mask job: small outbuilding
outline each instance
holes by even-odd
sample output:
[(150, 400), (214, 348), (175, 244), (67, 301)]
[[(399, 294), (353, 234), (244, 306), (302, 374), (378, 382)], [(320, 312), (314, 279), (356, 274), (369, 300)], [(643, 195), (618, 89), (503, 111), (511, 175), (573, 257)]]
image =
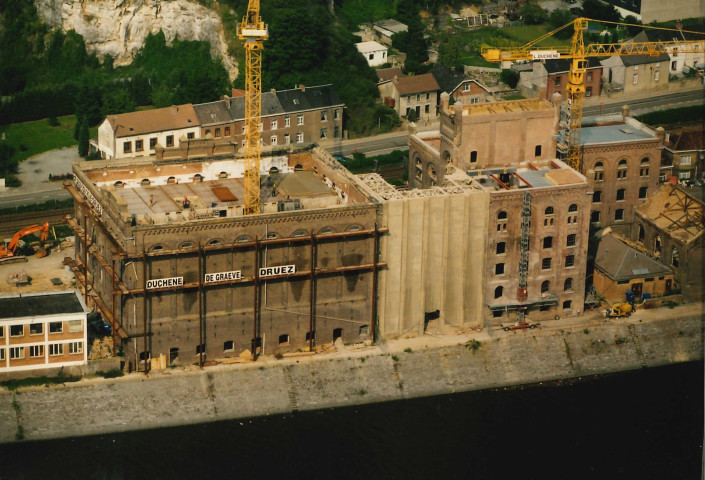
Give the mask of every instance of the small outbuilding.
[(625, 301), (627, 291), (632, 291), (637, 299), (643, 298), (644, 294), (651, 297), (667, 295), (675, 289), (673, 271), (668, 267), (645, 253), (645, 249), (613, 234), (609, 233), (602, 237), (597, 251), (593, 280), (596, 291), (601, 295), (614, 302)]
[(387, 56), (388, 48), (380, 43), (373, 41), (367, 41), (365, 42), (355, 43), (358, 50), (365, 58), (369, 66), (374, 67), (383, 65), (388, 62)]

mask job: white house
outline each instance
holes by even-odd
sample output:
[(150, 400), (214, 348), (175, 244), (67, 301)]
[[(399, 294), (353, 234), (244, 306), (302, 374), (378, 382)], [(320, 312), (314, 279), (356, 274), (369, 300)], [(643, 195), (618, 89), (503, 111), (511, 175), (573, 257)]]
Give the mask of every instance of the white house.
[(374, 41), (369, 41), (365, 42), (356, 43), (357, 50), (365, 57), (369, 66), (373, 67), (382, 65), (387, 62), (387, 54), (388, 48)]
[(85, 365), (87, 361), (87, 315), (89, 310), (86, 306), (80, 293), (74, 289), (66, 291), (0, 295), (0, 310), (2, 314), (0, 321), (0, 373)]
[(98, 147), (104, 159), (115, 159), (154, 155), (156, 144), (165, 147), (178, 147), (182, 138), (191, 139), (200, 138), (200, 123), (192, 104), (181, 105), (151, 110), (114, 115), (108, 115), (98, 130)]

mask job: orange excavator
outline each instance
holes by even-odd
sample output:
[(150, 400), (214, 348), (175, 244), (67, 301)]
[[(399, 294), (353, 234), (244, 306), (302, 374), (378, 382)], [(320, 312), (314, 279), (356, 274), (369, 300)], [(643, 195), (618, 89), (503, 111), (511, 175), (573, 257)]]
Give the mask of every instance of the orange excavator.
[(6, 245), (0, 245), (0, 263), (12, 263), (7, 261), (11, 258), (15, 257), (15, 253), (21, 238), (32, 233), (41, 232), (40, 239), (41, 244), (40, 247), (35, 254), (36, 257), (41, 258), (47, 255), (47, 251), (44, 247), (44, 243), (47, 238), (49, 230), (49, 223), (47, 222), (42, 225), (34, 225), (24, 228), (16, 233)]

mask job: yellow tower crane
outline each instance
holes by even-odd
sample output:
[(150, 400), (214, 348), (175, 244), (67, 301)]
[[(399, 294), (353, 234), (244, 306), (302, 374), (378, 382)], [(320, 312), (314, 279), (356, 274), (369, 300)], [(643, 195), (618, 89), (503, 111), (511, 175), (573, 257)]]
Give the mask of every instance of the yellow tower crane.
[(260, 17), (260, 0), (249, 0), (247, 12), (238, 28), (238, 38), (243, 41), (246, 54), (245, 74), (246, 78), (245, 111), (245, 145), (244, 152), (245, 160), (244, 183), (244, 211), (245, 215), (260, 213), (260, 169), (261, 135), (259, 125), (261, 121), (261, 77), (263, 41), (268, 39), (268, 30), (267, 26)]
[[(582, 113), (583, 101), (585, 93), (584, 78), (587, 68), (587, 57), (607, 57), (621, 55), (645, 55), (656, 56), (673, 50), (683, 53), (697, 53), (703, 51), (703, 40), (676, 40), (665, 42), (649, 42), (597, 43), (585, 45), (582, 32), (587, 29), (589, 21), (601, 23), (673, 31), (680, 35), (684, 33), (705, 35), (701, 32), (695, 32), (676, 29), (661, 28), (615, 22), (599, 21), (581, 17), (522, 46), (505, 48), (483, 47), (481, 53), (484, 59), (490, 62), (515, 61), (525, 61), (545, 59), (568, 59), (570, 63), (569, 78), (567, 88), (567, 113), (568, 121), (567, 144), (568, 150), (566, 163), (576, 170), (581, 171), (581, 162), (580, 158)], [(536, 46), (542, 41), (572, 25), (574, 29), (571, 45), (554, 47)]]

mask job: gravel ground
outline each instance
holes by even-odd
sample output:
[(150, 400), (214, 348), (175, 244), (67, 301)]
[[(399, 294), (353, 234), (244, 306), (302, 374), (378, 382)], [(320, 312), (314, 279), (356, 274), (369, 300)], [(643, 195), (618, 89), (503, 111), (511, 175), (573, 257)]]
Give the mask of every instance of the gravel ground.
[(58, 175), (72, 172), (72, 163), (81, 160), (75, 147), (66, 148), (53, 150), (36, 155), (22, 162), (19, 166), (19, 178), (23, 183), (20, 188), (8, 188), (0, 192), (0, 196), (8, 196), (55, 190), (61, 190), (61, 182), (50, 182), (48, 179), (49, 174)]

